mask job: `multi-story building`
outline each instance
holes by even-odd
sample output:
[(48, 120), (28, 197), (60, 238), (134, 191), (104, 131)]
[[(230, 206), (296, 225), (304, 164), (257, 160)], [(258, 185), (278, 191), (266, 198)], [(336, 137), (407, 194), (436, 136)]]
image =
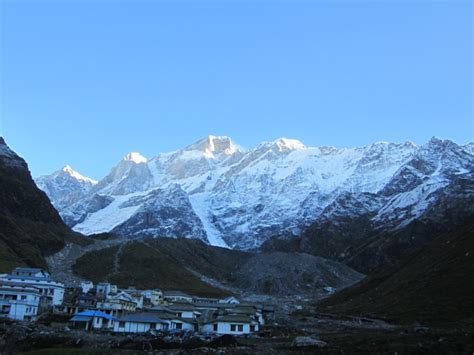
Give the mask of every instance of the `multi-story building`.
[(39, 289), (28, 285), (16, 283), (0, 281), (0, 317), (4, 317), (16, 320), (24, 320), (31, 321), (36, 320), (40, 306), (41, 294)]
[(64, 291), (65, 287), (63, 283), (57, 282), (50, 278), (50, 274), (44, 270), (32, 268), (16, 268), (11, 275), (4, 275), (0, 277), (0, 281), (4, 281), (12, 283), (22, 284), (39, 289), (42, 297), (43, 295), (52, 306), (62, 305), (64, 297)]

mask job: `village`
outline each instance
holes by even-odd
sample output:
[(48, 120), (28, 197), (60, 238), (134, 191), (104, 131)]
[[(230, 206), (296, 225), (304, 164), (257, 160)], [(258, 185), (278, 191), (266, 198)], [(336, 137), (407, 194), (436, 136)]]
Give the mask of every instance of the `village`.
[(191, 333), (203, 335), (231, 335), (240, 336), (258, 333), (262, 326), (274, 322), (274, 305), (242, 302), (234, 296), (219, 299), (193, 296), (180, 291), (163, 291), (159, 289), (139, 290), (132, 288), (122, 289), (112, 284), (105, 282), (94, 285), (91, 281), (83, 281), (79, 287), (70, 287), (54, 280), (47, 271), (37, 268), (16, 267), (10, 274), (0, 274), (0, 318), (8, 318), (15, 321), (36, 322), (41, 315), (48, 314), (67, 316), (69, 328), (91, 332), (164, 334)]

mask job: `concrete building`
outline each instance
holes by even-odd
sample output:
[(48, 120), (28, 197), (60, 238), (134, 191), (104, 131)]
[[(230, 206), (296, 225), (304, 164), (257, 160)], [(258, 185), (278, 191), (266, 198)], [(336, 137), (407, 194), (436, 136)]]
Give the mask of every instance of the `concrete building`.
[[(12, 275), (4, 275), (0, 277), (0, 281), (6, 281), (6, 282), (22, 284), (39, 289), (42, 297), (43, 295), (50, 303), (53, 306), (61, 305), (64, 298), (64, 284), (57, 282), (50, 278), (50, 274), (41, 269), (29, 268), (16, 268), (12, 273)], [(31, 274), (31, 277), (26, 275)]]
[(37, 318), (40, 305), (41, 294), (39, 289), (22, 284), (4, 282), (0, 282), (0, 317), (4, 317), (15, 320), (35, 321)]

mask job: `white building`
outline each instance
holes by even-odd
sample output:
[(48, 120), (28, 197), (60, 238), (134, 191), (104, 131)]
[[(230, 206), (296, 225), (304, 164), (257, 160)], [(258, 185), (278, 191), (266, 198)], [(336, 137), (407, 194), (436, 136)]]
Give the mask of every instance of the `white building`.
[(113, 331), (119, 333), (145, 333), (151, 330), (165, 330), (169, 329), (169, 322), (162, 319), (150, 313), (135, 313), (122, 316), (116, 319), (114, 323)]
[(154, 290), (148, 290), (142, 291), (142, 294), (144, 298), (145, 303), (149, 303), (152, 306), (156, 306), (162, 303), (163, 299), (163, 293), (160, 289), (156, 289)]
[(229, 296), (229, 297), (219, 300), (219, 303), (232, 304), (240, 304), (240, 302), (237, 298), (233, 296)]
[(72, 323), (73, 327), (87, 330), (94, 329), (105, 329), (114, 327), (114, 320), (112, 316), (99, 311), (94, 311), (88, 310), (82, 312), (76, 313), (70, 320)]
[(40, 302), (41, 294), (39, 289), (22, 284), (4, 282), (0, 282), (0, 317), (4, 317), (16, 320), (20, 320), (33, 321), (37, 319), (38, 311)]
[(97, 302), (96, 309), (102, 310), (115, 316), (125, 313), (132, 312), (136, 312), (136, 304), (134, 300), (131, 296), (124, 292), (120, 292), (119, 294), (113, 295), (108, 296), (107, 299)]
[(240, 315), (222, 315), (224, 316), (219, 316), (215, 319), (202, 323), (200, 328), (200, 332), (205, 333), (213, 333), (223, 335), (223, 334), (238, 335), (250, 334), (259, 331), (259, 323), (255, 320), (251, 319), (251, 317)]
[(107, 297), (109, 294), (114, 293), (113, 290), (114, 288), (116, 294), (116, 286), (113, 285), (109, 283), (101, 282), (103, 283), (98, 283), (96, 286), (96, 293), (98, 296)]
[(82, 290), (82, 291), (85, 295), (87, 293), (94, 288), (94, 286), (93, 282), (89, 281), (83, 281), (80, 286)]
[[(62, 305), (64, 295), (64, 284), (57, 282), (50, 278), (50, 274), (40, 269), (26, 268), (17, 268), (12, 273), (12, 275), (5, 275), (0, 278), (1, 281), (6, 281), (6, 282), (22, 284), (39, 289), (42, 297), (43, 296), (48, 299), (52, 306)], [(30, 277), (25, 274), (32, 273), (33, 275), (33, 271), (25, 271), (27, 270), (41, 270)]]
[(168, 310), (172, 311), (175, 315), (176, 317), (183, 318), (195, 319), (199, 317), (202, 313), (196, 310), (194, 305), (193, 304), (185, 303), (175, 303), (168, 306), (167, 307)]
[(50, 273), (42, 269), (38, 268), (17, 267), (13, 270), (12, 275), (17, 276), (27, 276), (38, 277), (49, 278), (51, 277)]
[(189, 302), (189, 303), (193, 301), (193, 297), (183, 292), (179, 291), (163, 291), (163, 299), (168, 302), (174, 303), (175, 302)]

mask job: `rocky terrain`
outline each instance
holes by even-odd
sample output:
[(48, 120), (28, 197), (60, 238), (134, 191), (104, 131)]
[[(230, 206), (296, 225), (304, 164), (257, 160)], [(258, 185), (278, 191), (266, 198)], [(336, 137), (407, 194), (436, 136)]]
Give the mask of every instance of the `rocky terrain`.
[(254, 255), (243, 264), (231, 273), (230, 277), (232, 286), (249, 291), (261, 294), (282, 295), (309, 295), (316, 296), (317, 292), (327, 288), (341, 289), (351, 285), (361, 280), (364, 276), (343, 264), (319, 257), (307, 254), (295, 253), (274, 252), (270, 253), (259, 253)]
[(473, 214), (474, 159), (471, 144), (460, 146), (448, 140), (433, 139), (421, 146), (408, 142), (400, 144), (379, 142), (360, 148), (307, 147), (299, 141), (284, 139), (263, 143), (250, 150), (244, 150), (227, 137), (209, 136), (183, 149), (147, 159), (137, 153), (129, 153), (96, 185), (78, 173), (67, 171), (71, 183), (58, 182), (58, 173), (36, 179), (38, 185), (47, 192), (66, 223), (75, 230), (87, 234), (111, 231), (127, 238), (158, 237), (181, 237), (198, 239), (209, 244), (240, 249), (291, 250), (339, 260), (364, 273), (376, 271), (386, 265), (392, 265), (423, 245), (436, 233), (450, 230)]
[(0, 273), (9, 272), (14, 267), (22, 265), (46, 267), (45, 257), (62, 249), (67, 241), (86, 244), (86, 240), (76, 233), (72, 232), (64, 223), (44, 192), (37, 188), (30, 174), (26, 162), (8, 147), (3, 138), (0, 137)]
[[(189, 293), (210, 296), (233, 293), (235, 294), (285, 296), (305, 295), (313, 297), (319, 293), (326, 294), (324, 288), (342, 289), (355, 283), (365, 276), (340, 263), (306, 254), (292, 253), (251, 253), (210, 246), (200, 241), (185, 239), (174, 239), (160, 238), (125, 242), (121, 244), (79, 255), (72, 266), (72, 270), (79, 276), (97, 282), (107, 280), (123, 287), (133, 286), (139, 288), (158, 287), (162, 289), (178, 289)], [(53, 265), (60, 264), (64, 254), (69, 253), (67, 249), (49, 259)], [(63, 273), (66, 268), (58, 268), (58, 274)], [(54, 277), (56, 268), (52, 267)], [(72, 264), (68, 260), (67, 265)]]
[(471, 323), (474, 318), (474, 284), (471, 280), (474, 273), (474, 219), (470, 219), (465, 224), (451, 232), (440, 235), (421, 250), (394, 266), (372, 275), (360, 283), (337, 294), (330, 298), (319, 303), (313, 313), (326, 312), (381, 318), (393, 322), (409, 324), (416, 322), (430, 325), (466, 321)]

